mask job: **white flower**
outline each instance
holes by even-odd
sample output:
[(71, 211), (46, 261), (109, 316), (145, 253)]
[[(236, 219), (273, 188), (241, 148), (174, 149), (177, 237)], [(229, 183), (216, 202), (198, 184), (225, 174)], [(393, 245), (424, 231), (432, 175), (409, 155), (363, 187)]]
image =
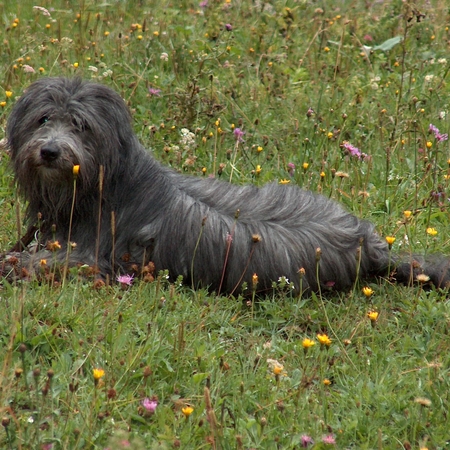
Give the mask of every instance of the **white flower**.
[(49, 11), (45, 8), (40, 6), (33, 6), (33, 9), (40, 12), (45, 16), (46, 16), (50, 17), (51, 15)]
[(160, 59), (164, 61), (168, 61), (168, 53), (165, 52), (161, 53), (160, 58)]
[(31, 66), (26, 64), (24, 65), (22, 66), (24, 67), (22, 67), (25, 73), (35, 73), (35, 69)]

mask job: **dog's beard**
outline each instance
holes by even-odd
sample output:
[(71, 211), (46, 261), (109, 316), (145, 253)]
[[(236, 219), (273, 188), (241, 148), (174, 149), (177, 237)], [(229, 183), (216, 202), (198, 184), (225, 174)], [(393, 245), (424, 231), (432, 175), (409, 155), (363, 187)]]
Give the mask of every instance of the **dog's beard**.
[(19, 188), (30, 202), (38, 201), (43, 205), (45, 210), (54, 212), (55, 216), (70, 204), (74, 194), (74, 184), (75, 176), (73, 170), (74, 166), (78, 164), (81, 168), (77, 181), (79, 189), (84, 184), (92, 182), (92, 171), (95, 166), (92, 155), (85, 147), (81, 134), (73, 131), (69, 131), (63, 127), (52, 129), (38, 130), (30, 141), (26, 142), (19, 152), (15, 162), (16, 177)]

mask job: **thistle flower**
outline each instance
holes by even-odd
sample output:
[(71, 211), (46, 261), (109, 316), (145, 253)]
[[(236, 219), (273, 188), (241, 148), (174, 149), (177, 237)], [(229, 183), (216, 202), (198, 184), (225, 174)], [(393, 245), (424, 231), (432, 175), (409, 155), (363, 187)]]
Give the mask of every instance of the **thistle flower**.
[(441, 134), (438, 128), (436, 127), (432, 124), (430, 124), (429, 127), (429, 132), (434, 134), (436, 140), (439, 142), (448, 140), (448, 134)]
[(116, 277), (117, 282), (121, 283), (122, 285), (131, 286), (133, 282), (134, 276), (135, 275), (129, 275), (125, 274), (127, 275), (121, 275)]
[(356, 147), (349, 143), (350, 142), (345, 141), (342, 145), (342, 147), (345, 151), (345, 152), (351, 156), (354, 156), (360, 159), (362, 159), (366, 157), (367, 156), (366, 154), (361, 152), (359, 148)]
[(335, 438), (333, 434), (329, 434), (322, 437), (322, 441), (324, 444), (335, 445), (336, 443), (336, 442)]
[(244, 142), (243, 137), (245, 133), (245, 132), (240, 129), (238, 127), (233, 130), (233, 133), (237, 142)]
[(314, 443), (314, 441), (312, 437), (308, 435), (304, 434), (305, 435), (302, 435), (300, 439), (301, 439), (301, 445), (303, 448), (307, 448), (309, 445), (313, 445)]
[(161, 89), (150, 87), (149, 89), (148, 87), (148, 91), (150, 95), (150, 96), (154, 96), (159, 97), (161, 96)]
[(152, 414), (154, 413), (158, 405), (158, 404), (157, 400), (148, 398), (145, 398), (141, 403), (146, 413), (151, 415)]

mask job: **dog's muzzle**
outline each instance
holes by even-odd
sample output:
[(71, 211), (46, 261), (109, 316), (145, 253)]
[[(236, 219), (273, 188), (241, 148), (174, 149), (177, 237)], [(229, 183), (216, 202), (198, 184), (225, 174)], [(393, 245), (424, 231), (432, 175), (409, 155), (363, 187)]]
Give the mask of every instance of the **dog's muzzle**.
[(40, 151), (40, 156), (43, 161), (47, 163), (50, 163), (55, 161), (60, 155), (60, 151), (56, 146), (49, 144), (47, 144), (42, 147)]

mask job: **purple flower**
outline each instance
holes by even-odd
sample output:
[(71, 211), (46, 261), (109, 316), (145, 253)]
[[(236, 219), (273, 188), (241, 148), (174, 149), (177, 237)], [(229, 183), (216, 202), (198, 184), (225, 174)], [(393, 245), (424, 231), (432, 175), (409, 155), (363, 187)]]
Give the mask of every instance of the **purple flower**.
[(322, 437), (322, 442), (325, 444), (335, 445), (336, 443), (336, 442), (335, 438), (333, 434), (329, 434)]
[(307, 448), (310, 445), (314, 444), (314, 441), (311, 436), (305, 434), (301, 436), (301, 445), (303, 448)]
[(199, 5), (201, 9), (202, 8), (206, 8), (208, 5), (208, 0), (205, 0), (201, 1)]
[(367, 157), (367, 154), (364, 153), (360, 151), (360, 149), (354, 146), (348, 142), (344, 142), (344, 144), (342, 146), (346, 152), (348, 154), (352, 156), (356, 157), (360, 159), (363, 159)]
[(157, 407), (158, 403), (155, 399), (151, 400), (150, 398), (145, 398), (141, 403), (144, 408), (148, 413), (153, 414), (155, 411)]
[(123, 275), (117, 276), (116, 280), (123, 285), (131, 286), (134, 278), (134, 275), (130, 275), (126, 274), (127, 275)]
[(291, 177), (294, 175), (295, 169), (295, 164), (291, 162), (290, 162), (287, 164), (288, 168), (288, 172)]
[(232, 31), (233, 28), (231, 24), (227, 23), (226, 25), (225, 23), (225, 27), (226, 31)]
[(430, 124), (429, 127), (429, 132), (434, 134), (435, 137), (438, 142), (444, 141), (448, 140), (448, 134), (441, 134), (438, 128), (432, 124)]
[(236, 140), (239, 142), (243, 142), (243, 135), (246, 133), (239, 128), (235, 128), (233, 132), (234, 135)]
[(160, 97), (161, 91), (160, 89), (150, 87), (148, 90), (150, 95), (153, 96)]

